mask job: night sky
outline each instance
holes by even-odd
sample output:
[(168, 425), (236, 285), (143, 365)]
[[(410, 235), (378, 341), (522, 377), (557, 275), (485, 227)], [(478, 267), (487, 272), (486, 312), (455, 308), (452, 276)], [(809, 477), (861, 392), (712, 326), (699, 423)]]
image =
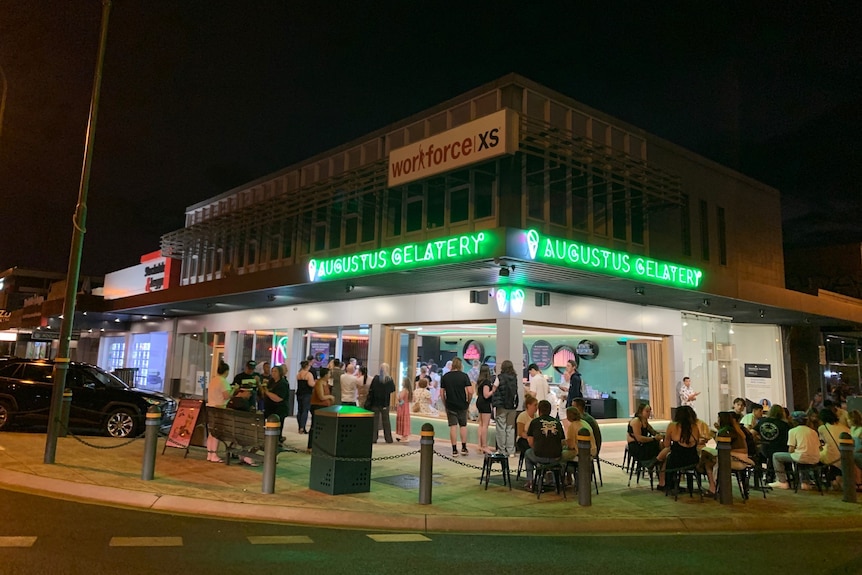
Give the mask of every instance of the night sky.
[[(159, 249), (160, 235), (181, 228), (186, 207), (382, 127), (513, 71), (782, 190), (786, 245), (861, 241), (862, 175), (862, 3), (858, 2), (469, 2), (354, 2), (113, 0), (94, 154), (82, 274), (102, 274), (136, 264), (140, 255)], [(0, 0), (0, 63), (8, 84), (5, 114), (0, 120), (0, 271), (15, 266), (53, 271), (66, 271), (97, 50), (101, 8), (99, 0)]]

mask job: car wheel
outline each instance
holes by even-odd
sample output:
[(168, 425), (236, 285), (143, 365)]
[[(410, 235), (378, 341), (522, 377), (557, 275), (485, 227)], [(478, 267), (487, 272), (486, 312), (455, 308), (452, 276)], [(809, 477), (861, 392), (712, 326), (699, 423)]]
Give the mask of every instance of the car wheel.
[(121, 408), (113, 411), (107, 417), (104, 428), (106, 435), (110, 437), (122, 438), (135, 436), (137, 429), (136, 416), (132, 410), (125, 408)]
[(12, 406), (6, 401), (0, 401), (0, 430), (8, 429), (11, 423)]

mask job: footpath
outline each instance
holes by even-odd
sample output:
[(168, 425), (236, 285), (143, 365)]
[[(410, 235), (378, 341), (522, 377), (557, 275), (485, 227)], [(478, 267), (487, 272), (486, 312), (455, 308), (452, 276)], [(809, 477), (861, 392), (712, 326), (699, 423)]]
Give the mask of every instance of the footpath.
[(721, 505), (715, 500), (681, 493), (678, 500), (651, 489), (648, 480), (627, 487), (628, 476), (621, 468), (625, 442), (612, 440), (603, 444), (601, 469), (603, 482), (589, 507), (581, 507), (570, 486), (565, 500), (552, 489), (537, 497), (523, 489), (524, 477), (515, 480), (518, 458), (510, 458), (513, 488), (503, 487), (497, 466), (486, 491), (479, 481), (483, 458), (472, 444), (470, 455), (452, 458), (448, 438), (436, 438), (431, 505), (418, 504), (419, 446), (418, 435), (408, 444), (374, 444), (370, 492), (332, 496), (308, 488), (311, 456), (304, 452), (307, 436), (288, 431), (285, 445), (298, 451), (279, 454), (274, 494), (262, 494), (262, 468), (207, 462), (205, 449), (192, 447), (186, 458), (184, 450), (169, 448), (162, 454), (165, 438), (159, 439), (154, 481), (141, 480), (144, 440), (121, 440), (89, 436), (59, 438), (54, 465), (43, 464), (45, 434), (9, 432), (0, 434), (0, 488), (86, 502), (169, 513), (227, 519), (397, 531), (502, 533), (558, 535), (569, 534), (781, 531), (862, 529), (862, 503), (844, 503), (840, 491), (770, 491), (765, 500), (761, 492), (753, 489), (749, 501), (743, 502), (735, 485), (733, 505)]

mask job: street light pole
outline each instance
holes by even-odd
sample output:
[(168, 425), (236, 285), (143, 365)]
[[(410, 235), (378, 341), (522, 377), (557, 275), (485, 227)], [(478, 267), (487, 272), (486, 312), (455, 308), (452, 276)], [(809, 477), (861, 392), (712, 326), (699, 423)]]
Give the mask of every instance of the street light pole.
[(76, 298), (86, 221), (88, 188), (90, 173), (104, 58), (105, 54), (111, 0), (102, 0), (102, 18), (99, 47), (89, 113), (89, 118), (85, 141), (85, 150), (76, 212), (73, 218), (73, 233), (66, 279), (66, 289), (61, 327), (58, 353), (54, 363), (53, 376), (54, 387), (50, 407), (48, 429), (43, 462), (47, 464), (54, 464), (64, 389), (70, 361), (70, 343), (76, 305)]

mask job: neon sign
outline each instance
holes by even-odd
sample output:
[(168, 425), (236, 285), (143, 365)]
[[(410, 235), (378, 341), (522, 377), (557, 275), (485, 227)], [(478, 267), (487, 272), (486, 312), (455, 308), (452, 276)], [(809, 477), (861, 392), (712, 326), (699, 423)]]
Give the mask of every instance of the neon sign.
[(414, 269), (493, 256), (493, 250), (496, 238), (493, 233), (477, 232), (452, 237), (406, 244), (392, 248), (387, 248), (321, 260), (315, 259), (310, 260), (307, 267), (309, 280), (313, 282), (373, 274)]
[(519, 314), (523, 311), (523, 307), (525, 298), (525, 293), (523, 289), (515, 288), (511, 292), (504, 288), (498, 288), (494, 296), (499, 313), (505, 313), (511, 308), (512, 313)]
[(704, 277), (701, 269), (665, 262), (644, 256), (630, 254), (566, 239), (544, 236), (535, 230), (529, 230), (524, 234), (530, 258), (540, 262), (614, 275), (681, 288), (694, 289), (699, 287)]

